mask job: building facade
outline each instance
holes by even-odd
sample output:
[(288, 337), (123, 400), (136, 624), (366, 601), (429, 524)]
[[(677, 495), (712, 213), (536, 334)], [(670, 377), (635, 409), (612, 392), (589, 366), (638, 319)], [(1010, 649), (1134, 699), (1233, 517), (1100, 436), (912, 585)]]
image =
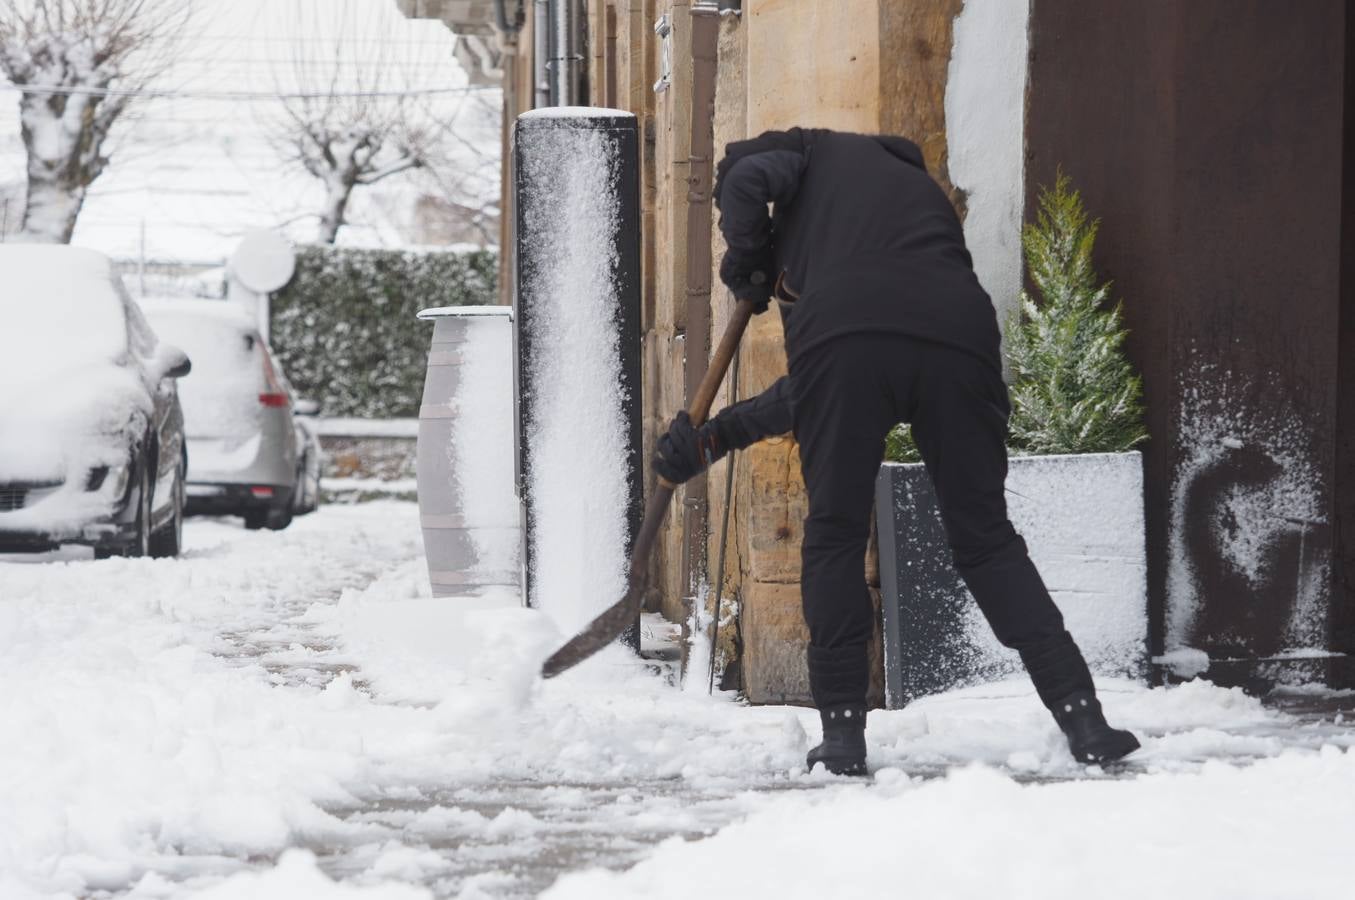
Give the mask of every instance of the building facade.
[[(520, 0), (397, 0), (408, 14), (439, 17), (494, 47), (505, 98), (505, 174), (509, 128), (518, 112), (556, 100), (541, 74), (556, 66), (577, 66), (577, 103), (630, 110), (641, 122), (645, 451), (695, 389), (733, 303), (712, 272), (723, 250), (708, 196), (712, 166), (726, 142), (793, 125), (906, 135), (922, 147), (930, 170), (960, 210), (978, 275), (1004, 320), (1022, 287), (1020, 232), (1039, 189), (1063, 169), (1102, 223), (1097, 262), (1124, 302), (1132, 358), (1144, 375), (1151, 440), (1146, 449), (1151, 651), (1191, 647), (1234, 661), (1237, 680), (1290, 667), (1299, 678), (1339, 679), (1355, 643), (1355, 292), (1351, 129), (1355, 79), (1350, 48), (1355, 25), (1342, 2), (1042, 0)], [(737, 454), (726, 569), (715, 572), (724, 502), (725, 462), (679, 492), (653, 563), (651, 607), (678, 621), (719, 577), (731, 603), (720, 644), (732, 664), (725, 679), (756, 703), (808, 700), (798, 579), (804, 498), (795, 443), (786, 435)], [(785, 370), (778, 319), (756, 318), (718, 404), (762, 390)], [(543, 33), (558, 21), (577, 21), (578, 34), (568, 40)], [(511, 248), (511, 216), (505, 215), (502, 247)], [(555, 4), (570, 7), (565, 20), (550, 17)]]

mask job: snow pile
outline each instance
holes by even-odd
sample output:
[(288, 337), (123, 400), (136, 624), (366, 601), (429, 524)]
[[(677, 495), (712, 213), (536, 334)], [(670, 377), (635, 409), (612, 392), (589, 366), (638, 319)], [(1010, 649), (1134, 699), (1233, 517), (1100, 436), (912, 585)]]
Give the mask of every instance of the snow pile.
[(989, 768), (974, 765), (934, 781), (911, 779), (901, 770), (878, 771), (874, 788), (856, 787), (825, 794), (793, 794), (703, 842), (667, 841), (648, 859), (623, 874), (599, 871), (567, 876), (543, 896), (549, 900), (614, 897), (768, 896), (802, 898), (891, 896), (903, 885), (909, 895), (924, 897), (1139, 898), (1163, 895), (1197, 900), (1277, 897), (1346, 898), (1351, 887), (1342, 871), (1355, 830), (1349, 807), (1355, 784), (1355, 753), (1330, 747), (1317, 754), (1289, 753), (1243, 768), (1208, 762), (1198, 774), (1146, 777), (1130, 783), (1088, 781), (1026, 787)]
[(431, 900), (432, 894), (425, 889), (397, 884), (387, 884), (371, 887), (361, 887), (335, 883), (318, 870), (313, 854), (303, 851), (288, 851), (282, 855), (276, 868), (260, 873), (249, 872), (239, 874), (220, 884), (209, 888), (195, 895), (198, 900), (323, 900)]
[(529, 598), (569, 633), (574, 632), (625, 593), (629, 497), (626, 425), (622, 410), (623, 393), (630, 388), (622, 380), (616, 317), (619, 306), (613, 275), (617, 262), (613, 240), (620, 204), (614, 172), (618, 164), (616, 139), (601, 129), (574, 126), (557, 111), (521, 116), (516, 133), (522, 196), (531, 198), (522, 209), (522, 241), (535, 251), (523, 261), (520, 327), (531, 331), (531, 354), (525, 383), (528, 501), (531, 505), (531, 579), (541, 595)]
[[(728, 893), (751, 871), (760, 879), (752, 895), (862, 896), (855, 888), (909, 883), (920, 896), (1020, 895), (1026, 870), (1042, 873), (1027, 893), (1055, 898), (1088, 896), (1085, 877), (1104, 872), (1093, 894), (1106, 897), (1158, 870), (1158, 883), (1200, 888), (1199, 896), (1331, 896), (1345, 874), (1322, 862), (1354, 837), (1346, 799), (1355, 788), (1349, 726), (1301, 726), (1250, 697), (1200, 682), (1154, 691), (1127, 681), (1100, 681), (1108, 716), (1143, 737), (1139, 778), (1033, 787), (1015, 781), (1085, 776), (1024, 678), (924, 699), (904, 710), (871, 713), (866, 736), (877, 777), (871, 786), (800, 770), (819, 728), (813, 710), (738, 706), (727, 697), (675, 690), (619, 646), (549, 683), (534, 679), (541, 659), (562, 637), (551, 620), (507, 595), (434, 599), (421, 566), (417, 510), (408, 502), (325, 508), (276, 535), (194, 520), (183, 559), (23, 564), (0, 560), (0, 719), (15, 738), (0, 746), (0, 897), (127, 892), (133, 897), (268, 897), (413, 898), (423, 894), (393, 882), (421, 882), (440, 896), (522, 896), (522, 867), (593, 865), (597, 854), (558, 855), (577, 827), (550, 814), (491, 800), (530, 785), (546, 806), (576, 807), (608, 841), (602, 860), (631, 861), (659, 834), (718, 834), (697, 844), (667, 844), (629, 874), (592, 873), (560, 883), (556, 896)], [(1308, 868), (1290, 873), (1282, 861), (1302, 858)], [(717, 801), (691, 803), (703, 791), (721, 791)], [(777, 866), (749, 866), (762, 850)]]
[[(0, 897), (126, 889), (154, 870), (181, 879), (232, 872), (247, 858), (272, 855), (299, 841), (349, 833), (344, 824), (319, 806), (353, 803), (353, 792), (374, 780), (383, 761), (429, 741), (430, 730), (412, 726), (418, 712), (370, 705), (342, 678), (325, 689), (277, 690), (262, 665), (234, 663), (226, 657), (246, 651), (250, 634), (305, 598), (364, 583), (394, 561), (414, 559), (418, 551), (417, 529), (408, 504), (330, 510), (294, 524), (283, 542), (275, 536), (195, 522), (188, 530), (189, 550), (182, 559), (27, 564), (0, 561), (0, 676), (8, 687), (0, 698), (0, 716), (8, 736), (0, 753)], [(296, 636), (292, 654), (313, 657)]]

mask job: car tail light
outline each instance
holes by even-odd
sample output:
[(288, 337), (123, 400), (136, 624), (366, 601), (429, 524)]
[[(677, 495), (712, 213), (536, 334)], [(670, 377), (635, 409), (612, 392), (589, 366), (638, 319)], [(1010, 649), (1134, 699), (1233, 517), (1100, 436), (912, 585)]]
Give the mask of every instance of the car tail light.
[(274, 488), (267, 486), (253, 486), (251, 489), (251, 493), (254, 497), (261, 498), (271, 498), (274, 494)]
[(264, 346), (261, 353), (263, 364), (265, 389), (259, 395), (259, 401), (262, 406), (270, 408), (285, 408), (291, 406), (291, 399), (276, 371), (268, 349)]

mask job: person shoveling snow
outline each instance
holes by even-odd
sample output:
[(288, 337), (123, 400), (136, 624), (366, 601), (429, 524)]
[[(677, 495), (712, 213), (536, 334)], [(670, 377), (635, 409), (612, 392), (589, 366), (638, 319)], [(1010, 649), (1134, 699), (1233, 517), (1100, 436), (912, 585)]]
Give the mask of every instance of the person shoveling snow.
[(959, 218), (941, 188), (928, 176), (919, 147), (902, 138), (794, 128), (731, 144), (717, 168), (714, 196), (727, 246), (719, 274), (735, 297), (765, 312), (774, 295), (782, 314), (789, 372), (762, 394), (729, 407), (700, 426), (680, 412), (659, 441), (655, 470), (670, 483), (684, 483), (726, 454), (772, 435), (795, 433), (810, 506), (804, 532), (801, 586), (804, 613), (810, 634), (807, 658), (812, 698), (821, 715), (824, 739), (806, 758), (836, 774), (864, 774), (868, 642), (873, 634), (874, 612), (863, 574), (875, 480), (889, 430), (907, 421), (933, 482), (956, 567), (1001, 643), (1018, 651), (1040, 698), (1065, 734), (1075, 760), (1097, 764), (1120, 759), (1140, 747), (1134, 735), (1106, 724), (1085, 660), (1008, 517), (1004, 493), (1009, 397), (1002, 375), (995, 307), (975, 276)]

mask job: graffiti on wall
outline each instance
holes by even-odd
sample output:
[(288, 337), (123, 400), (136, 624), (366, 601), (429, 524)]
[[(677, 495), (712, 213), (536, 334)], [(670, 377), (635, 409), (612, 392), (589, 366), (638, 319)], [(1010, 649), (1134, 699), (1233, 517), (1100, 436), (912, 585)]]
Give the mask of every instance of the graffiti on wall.
[(1166, 646), (1169, 650), (1190, 647), (1206, 650), (1213, 659), (1272, 657), (1324, 646), (1329, 605), (1330, 534), (1324, 504), (1327, 488), (1313, 454), (1311, 431), (1292, 408), (1256, 403), (1251, 379), (1205, 363), (1188, 366), (1180, 387), (1179, 444), (1171, 494)]

